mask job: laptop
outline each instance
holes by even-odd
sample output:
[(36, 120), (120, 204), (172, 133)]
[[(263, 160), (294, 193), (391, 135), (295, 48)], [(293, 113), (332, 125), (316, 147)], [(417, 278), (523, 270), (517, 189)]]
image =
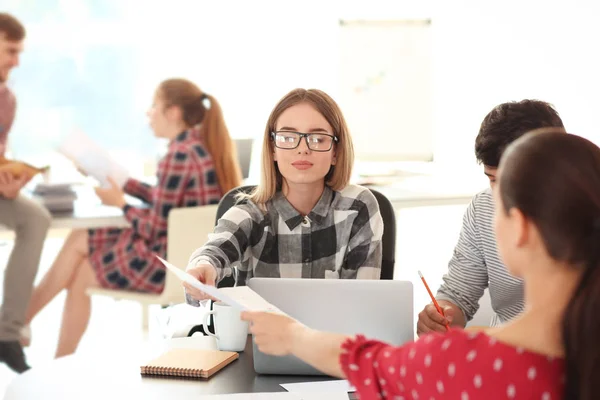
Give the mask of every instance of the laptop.
[[(362, 334), (368, 338), (381, 340), (396, 346), (414, 340), (413, 297), (413, 287), (410, 281), (376, 280), (293, 279), (289, 278), (251, 278), (248, 283), (249, 287), (283, 312), (314, 329), (351, 335)], [(260, 374), (299, 375), (325, 375), (294, 356), (271, 356), (260, 352), (253, 340), (253, 358), (255, 371)]]

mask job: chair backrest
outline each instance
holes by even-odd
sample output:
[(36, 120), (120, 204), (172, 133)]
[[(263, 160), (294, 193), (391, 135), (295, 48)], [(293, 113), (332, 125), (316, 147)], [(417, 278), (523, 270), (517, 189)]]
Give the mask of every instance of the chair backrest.
[[(223, 216), (223, 214), (233, 206), (240, 203), (236, 199), (236, 195), (239, 193), (244, 193), (249, 194), (255, 189), (256, 185), (245, 185), (247, 186), (242, 186), (232, 189), (223, 196), (218, 204), (218, 208), (216, 214), (215, 225), (217, 224), (219, 219)], [(246, 201), (241, 201), (242, 204)]]
[[(392, 205), (388, 198), (381, 193), (371, 188), (370, 190), (377, 200), (382, 218), (384, 222), (384, 230), (382, 240), (382, 267), (380, 279), (387, 280), (393, 280), (395, 264), (396, 234), (396, 220), (394, 210)], [(227, 210), (236, 204), (236, 194), (241, 192), (246, 193), (250, 193), (255, 187), (253, 184), (232, 189), (228, 193), (224, 195), (219, 204), (216, 215), (215, 225)], [(235, 281), (231, 276), (226, 282), (225, 278), (219, 285), (219, 287), (234, 286)]]
[(237, 154), (242, 173), (242, 178), (247, 179), (249, 175), (250, 169), (252, 151), (254, 139), (251, 138), (247, 139), (237, 139), (234, 141), (236, 146)]
[(387, 280), (393, 280), (394, 278), (395, 259), (396, 247), (396, 219), (394, 209), (389, 199), (381, 193), (375, 190), (370, 188), (378, 203), (381, 216), (384, 223), (384, 229), (382, 239), (382, 267), (380, 279)]
[[(172, 264), (185, 270), (185, 268), (193, 251), (200, 247), (207, 241), (208, 235), (213, 232), (214, 226), (214, 220), (217, 210), (218, 205), (204, 205), (206, 206), (186, 207), (173, 209), (169, 212), (168, 219), (167, 246), (167, 260)], [(185, 301), (182, 283), (172, 272), (167, 271), (163, 293), (168, 293), (174, 297), (180, 297), (182, 303)]]
[[(240, 203), (236, 199), (236, 195), (241, 192), (249, 194), (256, 187), (253, 185), (248, 185), (246, 186), (242, 186), (232, 189), (223, 196), (220, 201), (216, 213), (216, 217), (214, 221), (214, 225), (216, 226), (219, 220), (227, 210), (228, 210), (233, 206)], [(220, 288), (223, 287), (231, 287), (235, 286), (235, 277), (229, 276), (221, 280), (217, 286)], [(242, 204), (245, 201), (241, 201)]]

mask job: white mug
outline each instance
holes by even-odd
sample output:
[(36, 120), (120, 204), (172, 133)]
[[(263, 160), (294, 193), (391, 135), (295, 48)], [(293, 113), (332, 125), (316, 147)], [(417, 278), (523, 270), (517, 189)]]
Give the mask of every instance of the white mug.
[[(210, 336), (215, 337), (218, 349), (222, 351), (234, 351), (239, 352), (245, 349), (248, 333), (248, 323), (241, 320), (239, 311), (235, 308), (220, 302), (213, 303), (213, 310), (206, 312), (203, 323), (204, 331)], [(214, 315), (214, 325), (215, 335), (208, 331), (208, 319), (210, 315)]]

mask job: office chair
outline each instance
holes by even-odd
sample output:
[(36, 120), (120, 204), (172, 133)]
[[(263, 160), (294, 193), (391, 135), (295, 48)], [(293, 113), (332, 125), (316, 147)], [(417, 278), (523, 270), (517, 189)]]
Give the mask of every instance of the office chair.
[[(217, 205), (206, 205), (194, 207), (185, 207), (173, 209), (168, 215), (167, 252), (167, 261), (185, 270), (191, 253), (206, 241), (208, 236), (213, 230), (212, 222), (216, 213)], [(149, 306), (154, 305), (166, 306), (185, 302), (184, 291), (181, 281), (171, 272), (167, 271), (165, 278), (165, 285), (162, 293), (156, 294), (101, 288), (90, 288), (85, 292), (89, 295), (101, 295), (111, 297), (117, 300), (129, 300), (139, 302), (142, 307), (142, 324), (144, 329), (148, 329), (149, 321)]]

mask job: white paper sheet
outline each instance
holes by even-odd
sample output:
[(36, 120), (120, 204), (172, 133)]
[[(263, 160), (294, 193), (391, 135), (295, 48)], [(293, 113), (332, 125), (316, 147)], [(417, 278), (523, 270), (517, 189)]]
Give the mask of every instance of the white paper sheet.
[(278, 392), (274, 393), (244, 393), (232, 394), (212, 395), (201, 396), (197, 397), (202, 400), (226, 400), (231, 399), (240, 400), (244, 399), (245, 400), (300, 400), (300, 398), (292, 394), (284, 392)]
[(219, 292), (228, 296), (244, 306), (247, 310), (254, 311), (269, 311), (282, 313), (278, 308), (269, 303), (257, 293), (247, 286), (238, 286), (234, 287), (227, 287), (218, 289)]
[(349, 384), (348, 380), (333, 380), (329, 381), (305, 382), (299, 383), (279, 384), (289, 392), (300, 393), (298, 394), (315, 393), (346, 393), (355, 391), (355, 388)]
[(348, 392), (336, 392), (332, 391), (330, 392), (326, 392), (322, 393), (318, 392), (295, 393), (291, 393), (298, 396), (298, 399), (305, 400), (348, 400), (349, 398)]
[(111, 156), (108, 151), (100, 146), (84, 133), (79, 131), (75, 131), (67, 136), (59, 146), (57, 150), (72, 161), (79, 169), (98, 180), (106, 188), (109, 184), (107, 178), (110, 177), (114, 179), (118, 185), (123, 187), (129, 176), (128, 171), (121, 165), (116, 162)]
[(157, 256), (157, 257), (165, 266), (168, 270), (172, 272), (181, 280), (191, 285), (197, 289), (222, 302), (243, 311), (267, 311), (280, 312), (280, 311), (247, 286), (241, 286), (229, 288), (218, 288), (204, 284), (186, 272), (163, 259)]
[(348, 394), (344, 392), (308, 393), (300, 394), (302, 393), (278, 392), (273, 393), (245, 393), (233, 394), (200, 396), (199, 399), (206, 400), (227, 400), (231, 399), (236, 400), (295, 400), (348, 400)]

